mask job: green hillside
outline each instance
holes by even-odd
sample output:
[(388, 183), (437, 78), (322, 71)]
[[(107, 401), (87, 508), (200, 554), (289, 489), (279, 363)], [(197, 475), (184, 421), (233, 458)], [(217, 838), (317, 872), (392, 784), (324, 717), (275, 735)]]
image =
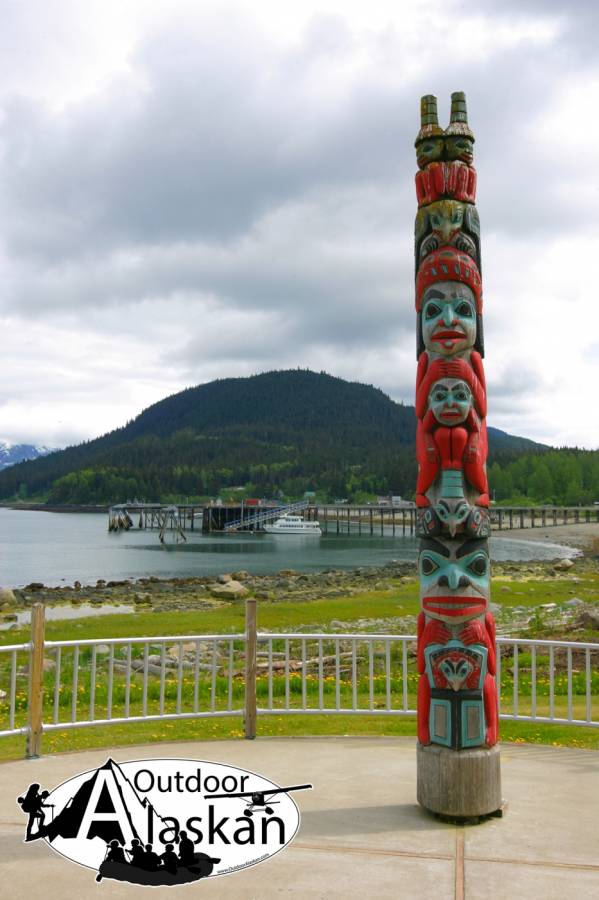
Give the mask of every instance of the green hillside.
[[(118, 502), (131, 497), (159, 500), (213, 496), (271, 496), (280, 492), (291, 498), (312, 490), (327, 498), (346, 497), (355, 500), (390, 492), (412, 497), (416, 480), (414, 407), (395, 403), (378, 388), (300, 369), (265, 373), (250, 377), (219, 380), (184, 390), (149, 407), (128, 424), (97, 439), (0, 471), (0, 500), (42, 498), (53, 504)], [(563, 451), (548, 452), (548, 447), (490, 428), (491, 472), (502, 493), (521, 493), (543, 459), (570, 458), (583, 468), (598, 455)], [(538, 489), (562, 489), (561, 481), (545, 478), (545, 467), (536, 481)], [(580, 475), (580, 490), (595, 491), (594, 476)], [(570, 467), (565, 477), (571, 488), (578, 477)], [(597, 492), (599, 496), (599, 471), (597, 467)]]

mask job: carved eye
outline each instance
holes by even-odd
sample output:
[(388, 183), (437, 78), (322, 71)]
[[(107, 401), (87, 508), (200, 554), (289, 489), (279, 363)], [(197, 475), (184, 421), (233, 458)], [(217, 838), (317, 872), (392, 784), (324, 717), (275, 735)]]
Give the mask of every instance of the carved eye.
[(447, 392), (442, 390), (438, 390), (434, 392), (433, 398), (436, 402), (440, 402), (444, 401), (447, 397)]
[(469, 400), (467, 393), (463, 390), (459, 390), (454, 393), (455, 400), (460, 401), (460, 402)]
[(463, 301), (458, 304), (456, 308), (456, 312), (460, 317), (465, 318), (469, 318), (473, 316), (471, 305), (465, 301)]
[(433, 302), (429, 302), (426, 307), (425, 314), (425, 319), (430, 319), (435, 318), (441, 314), (441, 308), (438, 304)]
[(473, 559), (470, 563), (468, 567), (472, 573), (478, 576), (484, 576), (487, 571), (487, 558), (482, 553)]
[(430, 575), (434, 572), (439, 568), (437, 564), (428, 556), (422, 556), (420, 562), (421, 573), (426, 576)]

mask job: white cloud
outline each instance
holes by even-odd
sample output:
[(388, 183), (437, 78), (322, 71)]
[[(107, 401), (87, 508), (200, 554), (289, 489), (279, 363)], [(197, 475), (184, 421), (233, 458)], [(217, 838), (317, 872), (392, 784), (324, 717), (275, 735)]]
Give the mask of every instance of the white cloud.
[(585, 37), (599, 21), (593, 4), (484, 4), (466, 18), (460, 3), (370, 4), (324, 0), (317, 4), (144, 2), (58, 0), (54, 3), (8, 4), (0, 40), (0, 307), (6, 375), (0, 393), (0, 436), (51, 444), (88, 438), (121, 424), (151, 403), (193, 383), (280, 367), (306, 366), (378, 385), (399, 400), (411, 402), (415, 374), (412, 233), (415, 212), (413, 147), (421, 93), (437, 92), (442, 121), (447, 118), (451, 90), (466, 89), (476, 146), (483, 247), (489, 424), (548, 442), (599, 446), (599, 420), (595, 400), (598, 306), (588, 287), (599, 230), (594, 154), (599, 128), (588, 111), (599, 92), (599, 63)]

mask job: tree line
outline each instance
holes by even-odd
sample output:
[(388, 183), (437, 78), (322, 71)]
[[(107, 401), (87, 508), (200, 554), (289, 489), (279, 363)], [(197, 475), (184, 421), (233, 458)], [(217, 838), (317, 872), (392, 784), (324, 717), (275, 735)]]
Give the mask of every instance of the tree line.
[(493, 461), (488, 470), (491, 495), (498, 503), (518, 505), (526, 504), (587, 505), (599, 500), (599, 451), (559, 449), (538, 453), (526, 453), (510, 461)]
[[(379, 495), (394, 494), (413, 499), (416, 476), (414, 407), (395, 403), (378, 388), (300, 369), (234, 379), (225, 379), (190, 388), (156, 403), (123, 427), (91, 441), (30, 461), (11, 466), (0, 472), (0, 500), (40, 500), (55, 504), (111, 504), (135, 497), (152, 501), (202, 500), (211, 497), (299, 497), (311, 490), (323, 500), (343, 498), (359, 503)], [(491, 496), (499, 503), (528, 504), (551, 503), (559, 505), (584, 504), (599, 500), (599, 452), (574, 449), (552, 449), (489, 428), (490, 449), (488, 467)]]
[[(219, 496), (229, 500), (244, 497), (300, 497), (307, 491), (315, 492), (322, 501), (346, 498), (353, 502), (365, 502), (377, 495), (398, 494), (407, 499), (413, 498), (416, 473), (416, 465), (412, 448), (399, 448), (394, 452), (383, 453), (362, 463), (320, 457), (313, 451), (309, 460), (294, 456), (269, 462), (241, 462), (228, 459), (228, 465), (222, 465), (222, 460), (200, 463), (179, 460), (175, 465), (163, 461), (122, 465), (86, 467), (57, 478), (43, 497), (49, 504), (107, 504), (137, 498), (163, 502), (198, 500)], [(496, 454), (488, 469), (491, 497), (500, 505), (587, 505), (599, 500), (599, 453), (595, 451), (567, 450), (551, 450), (544, 453), (525, 453), (512, 460), (509, 454)], [(33, 497), (22, 482), (13, 495), (23, 500)]]

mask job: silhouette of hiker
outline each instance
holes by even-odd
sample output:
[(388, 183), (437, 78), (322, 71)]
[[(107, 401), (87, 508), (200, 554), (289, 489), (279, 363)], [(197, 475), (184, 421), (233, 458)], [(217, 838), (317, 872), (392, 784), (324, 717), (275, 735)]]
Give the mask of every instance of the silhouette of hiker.
[(187, 866), (192, 865), (195, 860), (194, 856), (195, 852), (193, 842), (187, 836), (186, 831), (182, 830), (179, 834), (180, 841), (179, 842), (179, 853), (178, 857), (181, 864)]
[(160, 856), (165, 870), (172, 874), (176, 874), (179, 863), (179, 859), (175, 853), (173, 844), (167, 844), (164, 853)]
[(143, 858), (143, 868), (149, 871), (156, 871), (160, 866), (161, 859), (153, 850), (152, 844), (145, 844), (145, 852)]
[(108, 852), (104, 861), (127, 864), (124, 849), (119, 843), (118, 840), (115, 839), (110, 842)]
[[(43, 837), (43, 827), (45, 819), (45, 814), (42, 808), (49, 808), (52, 804), (45, 804), (44, 801), (49, 795), (49, 791), (43, 791), (40, 795), (38, 792), (40, 785), (37, 783), (33, 783), (29, 787), (24, 797), (18, 797), (17, 800), (24, 812), (29, 814), (29, 818), (26, 830), (26, 841), (31, 841)], [(37, 820), (37, 829), (34, 835), (32, 832), (33, 827)]]
[(144, 849), (138, 839), (133, 838), (131, 842), (131, 850), (127, 851), (131, 857), (130, 864), (140, 868), (145, 868), (145, 854)]

